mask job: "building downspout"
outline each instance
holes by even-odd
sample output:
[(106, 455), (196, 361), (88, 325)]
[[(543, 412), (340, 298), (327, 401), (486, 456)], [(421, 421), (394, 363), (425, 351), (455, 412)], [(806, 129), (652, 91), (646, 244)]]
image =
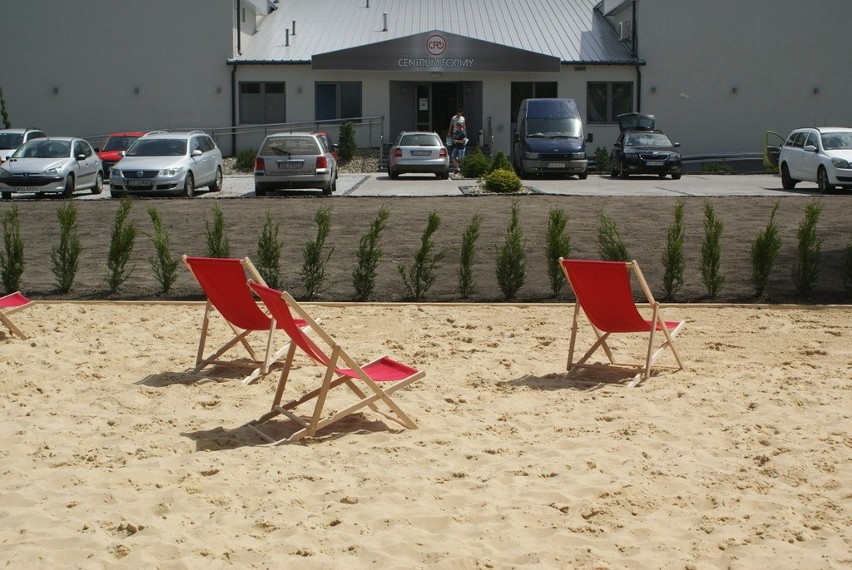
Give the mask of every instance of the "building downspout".
[(231, 137), (232, 139), (232, 152), (235, 157), (237, 154), (237, 135), (236, 131), (237, 123), (237, 84), (236, 79), (237, 65), (235, 61), (233, 64), (231, 76), (231, 111), (232, 133)]
[(236, 28), (236, 47), (237, 55), (241, 55), (241, 0), (236, 0), (235, 4), (236, 6), (235, 20)]
[(637, 87), (636, 100), (637, 112), (642, 112), (642, 77), (641, 66), (638, 60), (638, 0), (634, 0), (632, 4), (632, 51), (632, 55), (637, 62), (635, 65), (636, 71), (636, 81)]

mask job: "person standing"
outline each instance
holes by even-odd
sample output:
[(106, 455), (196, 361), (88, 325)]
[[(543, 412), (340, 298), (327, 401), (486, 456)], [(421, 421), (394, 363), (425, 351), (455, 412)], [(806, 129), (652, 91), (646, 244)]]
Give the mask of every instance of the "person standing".
[(451, 156), (454, 167), (455, 173), (460, 173), (460, 165), (464, 158), (468, 139), (462, 123), (456, 123), (452, 139), (453, 146)]
[(452, 137), (456, 130), (457, 125), (460, 125), (462, 130), (466, 130), (465, 127), (465, 119), (464, 114), (462, 109), (458, 109), (456, 114), (451, 118), (448, 128), (447, 135), (448, 137)]

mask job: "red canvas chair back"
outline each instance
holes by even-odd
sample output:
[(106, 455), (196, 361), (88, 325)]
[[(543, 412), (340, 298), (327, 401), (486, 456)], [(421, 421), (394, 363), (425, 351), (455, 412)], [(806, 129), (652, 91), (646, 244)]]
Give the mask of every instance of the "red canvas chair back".
[(650, 323), (641, 316), (637, 310), (630, 282), (629, 265), (623, 262), (576, 260), (563, 259), (563, 263), (578, 302), (594, 326), (605, 332), (619, 333), (649, 331)]
[(304, 327), (304, 321), (295, 319), (288, 305), (284, 300), (280, 291), (250, 280), (248, 284), (251, 290), (257, 294), (270, 312), (271, 316), (275, 319), (278, 327), (284, 330), (291, 340), (311, 358), (324, 365), (328, 365), (330, 358), (301, 330), (299, 322)]
[(270, 328), (271, 319), (258, 307), (246, 283), (247, 277), (241, 259), (220, 258), (186, 257), (186, 262), (210, 301), (224, 318), (235, 326), (245, 330), (262, 330)]

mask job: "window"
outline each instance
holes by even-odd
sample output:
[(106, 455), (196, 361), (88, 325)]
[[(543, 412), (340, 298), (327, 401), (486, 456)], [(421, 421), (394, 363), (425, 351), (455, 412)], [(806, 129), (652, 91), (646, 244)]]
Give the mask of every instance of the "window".
[(521, 100), (531, 98), (553, 98), (557, 97), (557, 82), (513, 82), (511, 85), (511, 94), (510, 123), (516, 123)]
[(354, 119), (362, 116), (362, 86), (360, 82), (348, 82), (344, 83), (315, 83), (315, 120)]
[(587, 86), (587, 123), (616, 123), (618, 115), (633, 111), (633, 84), (628, 82), (589, 82)]
[(240, 87), (240, 124), (258, 124), (281, 123), (286, 122), (285, 88), (285, 82), (241, 82)]

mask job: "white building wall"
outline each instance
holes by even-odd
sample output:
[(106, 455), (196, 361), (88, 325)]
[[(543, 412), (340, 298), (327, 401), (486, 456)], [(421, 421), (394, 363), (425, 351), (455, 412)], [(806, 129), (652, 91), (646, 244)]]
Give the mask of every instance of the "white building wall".
[(642, 70), (642, 111), (657, 115), (658, 126), (683, 144), (684, 154), (727, 152), (761, 152), (764, 130), (773, 130), (785, 135), (794, 128), (804, 126), (852, 126), (852, 112), (848, 58), (852, 51), (851, 14), (852, 3), (848, 0), (711, 0), (642, 0), (638, 5), (639, 56), (648, 62)]
[(230, 68), (224, 63), (233, 53), (235, 0), (109, 0), (78, 0), (63, 2), (51, 0), (28, 0), (21, 2), (3, 1), (2, 8), (3, 31), (0, 35), (0, 53), (4, 54), (0, 80), (10, 121), (17, 127), (33, 126), (43, 128), (48, 134), (82, 136), (98, 142), (97, 137), (115, 131), (187, 127), (206, 128), (230, 125)]

